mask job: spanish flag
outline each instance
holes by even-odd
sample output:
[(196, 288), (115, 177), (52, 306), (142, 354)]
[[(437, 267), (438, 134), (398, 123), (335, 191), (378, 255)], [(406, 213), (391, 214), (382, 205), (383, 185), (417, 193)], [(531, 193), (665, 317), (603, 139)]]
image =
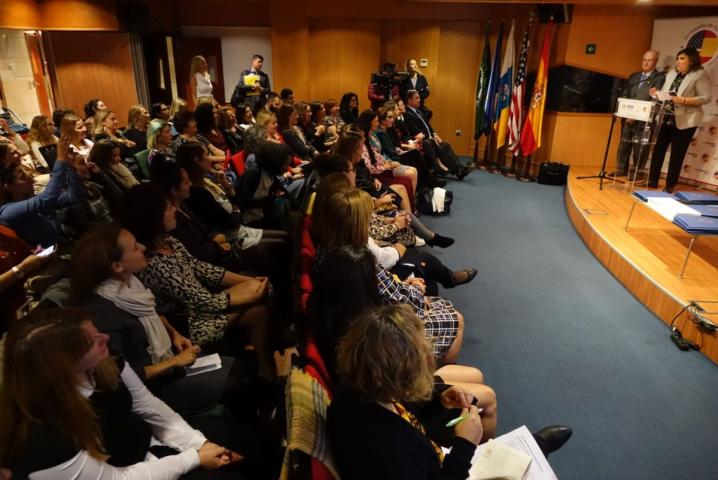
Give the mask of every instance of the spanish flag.
[(520, 142), (521, 150), (524, 156), (529, 156), (541, 146), (541, 133), (547, 87), (549, 55), (554, 24), (552, 20), (548, 25), (545, 35), (541, 55), (540, 62), (530, 101), (529, 110), (523, 127), (521, 133)]
[(496, 132), (496, 147), (498, 151), (506, 142), (507, 133), (513, 83), (513, 73), (515, 49), (514, 44), (514, 22), (512, 22), (511, 29), (508, 38), (499, 81), (496, 122), (494, 122), (494, 129)]

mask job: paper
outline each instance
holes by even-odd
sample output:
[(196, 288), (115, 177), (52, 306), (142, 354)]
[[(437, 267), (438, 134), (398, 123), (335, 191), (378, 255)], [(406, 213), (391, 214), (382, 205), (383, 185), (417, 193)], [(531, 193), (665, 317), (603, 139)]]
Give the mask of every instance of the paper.
[(670, 95), (670, 92), (664, 91), (659, 91), (657, 92), (656, 93), (656, 98), (660, 101), (672, 101), (674, 96)]
[[(497, 442), (505, 445), (527, 456), (531, 459), (528, 469), (524, 475), (522, 480), (558, 480), (546, 458), (543, 454), (528, 428), (525, 425), (494, 439), (493, 443)], [(472, 468), (470, 472), (473, 472), (473, 466), (481, 456), (489, 444), (487, 443), (478, 447), (472, 460)], [(486, 477), (474, 477), (471, 473), (469, 479), (473, 480)]]
[(469, 474), (470, 480), (487, 480), (496, 479), (521, 480), (526, 472), (528, 467), (532, 460), (531, 456), (525, 454), (508, 446), (501, 442), (495, 440), (491, 440), (481, 447), (478, 457), (474, 456)]
[(185, 367), (187, 377), (198, 374), (221, 369), (222, 363), (218, 353), (213, 354), (197, 358), (193, 364)]
[(700, 216), (699, 212), (687, 205), (680, 202), (674, 198), (660, 197), (649, 197), (646, 202), (647, 206), (668, 220), (672, 222), (677, 214), (685, 214)]
[[(244, 76), (244, 84), (248, 86), (253, 86), (258, 83), (260, 79), (259, 75), (252, 73), (251, 73)], [(260, 94), (260, 93), (254, 90), (249, 91), (245, 94), (248, 96), (256, 96)]]

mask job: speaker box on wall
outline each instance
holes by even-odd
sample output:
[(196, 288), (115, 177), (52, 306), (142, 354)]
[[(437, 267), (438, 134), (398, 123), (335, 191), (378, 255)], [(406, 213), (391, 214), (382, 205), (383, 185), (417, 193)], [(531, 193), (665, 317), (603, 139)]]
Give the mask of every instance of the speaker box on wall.
[(540, 23), (548, 23), (553, 16), (554, 23), (570, 23), (573, 9), (573, 4), (537, 4), (537, 8), (538, 18)]

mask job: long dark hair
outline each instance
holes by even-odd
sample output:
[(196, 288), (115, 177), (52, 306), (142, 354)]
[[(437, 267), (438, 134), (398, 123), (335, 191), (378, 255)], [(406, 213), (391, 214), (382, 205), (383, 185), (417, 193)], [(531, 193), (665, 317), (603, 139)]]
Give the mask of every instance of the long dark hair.
[(166, 233), (164, 227), (164, 215), (169, 203), (168, 194), (158, 185), (151, 183), (145, 183), (132, 187), (125, 195), (124, 202), (120, 217), (122, 225), (134, 235), (138, 242), (142, 243), (146, 248), (147, 253), (152, 253), (158, 248), (160, 241)]
[[(91, 456), (102, 461), (107, 459), (102, 442), (101, 429), (91, 403), (81, 393), (76, 369), (78, 363), (93, 345), (82, 326), (92, 318), (82, 309), (57, 309), (37, 310), (21, 322), (14, 322), (7, 333), (3, 364), (4, 382), (0, 397), (0, 466), (12, 466), (34, 452), (25, 451), (33, 424), (40, 423), (63, 433)], [(117, 365), (113, 359), (108, 357), (97, 365), (93, 375), (99, 389), (115, 390), (120, 381)]]
[(349, 105), (352, 98), (356, 98), (358, 104), (358, 96), (352, 92), (348, 92), (343, 95), (340, 102), (340, 115), (343, 120), (347, 123), (353, 123), (358, 117), (359, 112), (358, 107), (352, 108)]
[(123, 252), (118, 245), (118, 239), (122, 228), (119, 224), (113, 223), (112, 224), (98, 225), (86, 231), (75, 244), (72, 255), (71, 284), (71, 300), (74, 305), (81, 306), (90, 296), (97, 285), (106, 280), (112, 275), (112, 264), (120, 260)]
[(197, 125), (197, 129), (199, 133), (205, 135), (210, 133), (217, 128), (214, 113), (214, 106), (210, 103), (200, 103), (195, 109), (194, 114)]
[(308, 301), (309, 330), (317, 344), (331, 374), (334, 374), (335, 357), (334, 353), (339, 340), (345, 334), (353, 320), (364, 311), (381, 304), (381, 298), (379, 293), (375, 257), (367, 248), (351, 245), (345, 245), (322, 255), (318, 263), (313, 279), (313, 289)]
[(371, 124), (374, 119), (377, 118), (377, 114), (374, 110), (368, 109), (363, 111), (362, 111), (355, 123), (364, 133), (364, 143), (367, 149), (372, 164), (376, 164), (376, 159), (374, 153), (370, 140), (371, 136)]
[(205, 147), (201, 144), (193, 142), (188, 142), (181, 145), (177, 150), (176, 158), (177, 164), (186, 170), (191, 182), (195, 185), (200, 185), (204, 184), (204, 175), (201, 168), (200, 163), (203, 157), (206, 152)]
[(117, 143), (109, 139), (102, 139), (94, 144), (88, 156), (88, 161), (93, 163), (103, 169), (109, 167), (111, 163), (114, 149), (120, 147)]

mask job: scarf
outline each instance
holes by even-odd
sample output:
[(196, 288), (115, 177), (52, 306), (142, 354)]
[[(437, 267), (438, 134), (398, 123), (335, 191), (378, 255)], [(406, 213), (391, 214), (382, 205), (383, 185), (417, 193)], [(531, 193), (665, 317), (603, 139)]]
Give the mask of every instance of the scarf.
[(166, 329), (155, 309), (155, 297), (151, 291), (145, 287), (137, 277), (131, 275), (126, 285), (122, 280), (108, 279), (95, 288), (95, 292), (102, 297), (110, 301), (119, 308), (137, 317), (144, 328), (148, 339), (148, 351), (154, 365), (173, 356), (171, 341)]
[(139, 184), (139, 182), (134, 176), (130, 170), (122, 163), (112, 164), (109, 167), (115, 177), (121, 184), (124, 189), (128, 190), (134, 186)]

